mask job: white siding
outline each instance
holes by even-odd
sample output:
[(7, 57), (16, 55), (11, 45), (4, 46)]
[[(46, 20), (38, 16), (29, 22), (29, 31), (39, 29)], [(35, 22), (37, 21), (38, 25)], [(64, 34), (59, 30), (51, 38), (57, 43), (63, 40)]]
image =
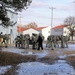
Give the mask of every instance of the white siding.
[(63, 35), (65, 36), (69, 36), (70, 31), (65, 27), (63, 31)]
[[(12, 39), (13, 37), (12, 41), (13, 41), (15, 37), (16, 37), (18, 33), (17, 32), (17, 23), (16, 24), (12, 27), (5, 28), (1, 26), (0, 27), (0, 32), (3, 32), (5, 34), (10, 34), (11, 33), (12, 35)], [(7, 13), (7, 15), (10, 19), (10, 21), (15, 23), (16, 22), (17, 22), (17, 17), (17, 13), (13, 12), (8, 10)], [(11, 31), (12, 29), (12, 34)]]
[(38, 34), (40, 33), (36, 30), (31, 28), (32, 29), (30, 29), (23, 31), (23, 35), (26, 34), (30, 34), (28, 35), (32, 36), (32, 33)]
[(52, 29), (51, 33), (52, 31), (52, 35), (63, 35), (63, 28), (55, 28), (53, 29)]
[(63, 28), (58, 28), (52, 29), (52, 35), (65, 35), (63, 36), (69, 35), (69, 30), (65, 27)]
[(47, 37), (51, 34), (50, 31), (51, 33), (50, 28), (52, 27), (47, 27), (43, 29), (42, 30), (42, 35), (43, 35), (45, 39), (43, 40), (47, 40)]
[[(17, 18), (18, 16), (16, 15), (18, 14), (12, 11), (8, 11), (7, 14), (8, 12), (8, 16), (10, 19), (10, 21), (15, 23), (16, 21), (17, 23)], [(16, 37), (18, 33), (17, 32), (17, 25), (16, 23), (13, 27), (9, 27), (9, 31), (8, 29), (9, 33), (11, 33), (11, 28), (12, 30), (12, 34), (14, 39)]]

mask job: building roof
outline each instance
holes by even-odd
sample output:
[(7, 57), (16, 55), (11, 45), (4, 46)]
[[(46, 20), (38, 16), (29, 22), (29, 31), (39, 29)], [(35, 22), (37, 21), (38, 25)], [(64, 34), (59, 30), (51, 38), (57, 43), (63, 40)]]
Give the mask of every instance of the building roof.
[[(22, 32), (31, 28), (26, 28), (19, 26), (17, 26), (17, 32)], [(31, 29), (36, 29), (35, 30), (39, 31), (49, 26), (45, 26), (43, 27), (33, 28)]]
[(21, 32), (29, 29), (30, 28), (26, 28), (19, 26), (17, 26), (17, 32)]
[(40, 30), (44, 29), (45, 28), (49, 26), (43, 26), (45, 27), (42, 27), (34, 28), (39, 31)]
[(51, 29), (63, 28), (68, 26), (70, 25), (58, 25), (60, 26), (56, 26)]

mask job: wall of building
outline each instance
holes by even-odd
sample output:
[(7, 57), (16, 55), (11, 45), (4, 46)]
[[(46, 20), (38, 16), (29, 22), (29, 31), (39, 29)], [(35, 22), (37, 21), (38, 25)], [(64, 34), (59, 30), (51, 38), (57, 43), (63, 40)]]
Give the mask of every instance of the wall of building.
[(47, 37), (51, 34), (50, 31), (51, 33), (50, 28), (52, 27), (47, 27), (43, 29), (42, 30), (42, 35), (43, 35), (45, 39), (43, 40), (47, 40)]
[(69, 36), (69, 30), (65, 27), (63, 28), (56, 28), (52, 29), (52, 35), (60, 35)]
[(3, 34), (11, 34), (12, 38), (11, 36), (11, 43), (13, 43), (14, 38), (18, 35), (17, 30), (17, 22), (16, 24), (17, 20), (17, 13), (16, 13), (11, 10), (7, 10), (7, 14), (10, 19), (11, 22), (16, 23), (13, 27), (3, 28), (5, 27), (0, 26), (0, 32), (3, 32)]
[[(17, 16), (18, 18), (17, 13), (14, 12), (10, 10), (8, 12), (8, 16), (10, 19), (10, 21), (15, 23), (16, 22), (17, 22)], [(18, 33), (17, 32), (17, 23), (12, 27), (9, 27), (9, 33), (12, 33), (14, 38), (15, 38)]]
[(26, 34), (30, 34), (28, 35), (32, 36), (32, 33), (38, 34), (40, 33), (36, 30), (31, 28), (30, 29), (23, 31), (23, 35)]
[(63, 35), (63, 28), (54, 28), (53, 30), (52, 28), (51, 34), (54, 35)]
[(63, 29), (63, 35), (65, 36), (69, 36), (70, 31), (65, 27)]

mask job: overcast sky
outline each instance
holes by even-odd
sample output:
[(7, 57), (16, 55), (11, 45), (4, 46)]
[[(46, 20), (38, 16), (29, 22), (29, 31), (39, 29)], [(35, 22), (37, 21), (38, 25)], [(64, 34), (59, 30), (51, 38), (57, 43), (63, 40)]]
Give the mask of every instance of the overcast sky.
[(50, 26), (51, 24), (51, 16), (52, 12), (51, 14), (52, 9), (51, 11), (50, 7), (56, 8), (53, 10), (53, 22), (52, 26), (55, 26), (60, 25), (64, 23), (64, 19), (69, 16), (75, 16), (75, 5), (74, 0), (32, 0), (32, 2), (28, 9), (27, 10), (23, 10), (20, 14), (21, 14), (21, 22), (20, 19), (20, 15), (18, 15), (18, 25), (20, 22), (23, 26), (24, 25), (28, 24), (32, 22), (37, 22), (35, 23), (39, 26)]

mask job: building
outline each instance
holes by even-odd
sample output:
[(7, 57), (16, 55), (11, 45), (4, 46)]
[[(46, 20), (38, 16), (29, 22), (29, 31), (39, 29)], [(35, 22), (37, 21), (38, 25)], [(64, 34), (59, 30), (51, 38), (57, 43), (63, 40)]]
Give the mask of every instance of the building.
[(32, 33), (39, 34), (39, 33), (36, 29), (30, 28), (27, 29), (23, 31), (23, 35), (26, 34), (30, 34), (28, 35), (32, 36)]
[(30, 34), (31, 37), (32, 33), (33, 33), (37, 34), (42, 33), (42, 35), (43, 35), (45, 39), (43, 40), (47, 40), (47, 37), (50, 35), (57, 35), (61, 36), (59, 35), (69, 36), (69, 32), (70, 33), (68, 29), (67, 28), (68, 25), (58, 25), (60, 26), (56, 26), (51, 29), (51, 27), (50, 26), (38, 27), (34, 28), (30, 28), (18, 27), (18, 32), (21, 32), (23, 34)]
[(11, 27), (10, 25), (8, 28), (3, 28), (5, 27), (0, 26), (0, 32), (3, 32), (3, 34), (11, 34), (10, 43), (12, 43), (14, 39), (17, 35), (18, 34), (17, 31), (17, 13), (15, 11), (8, 9), (7, 10), (7, 15), (10, 19), (10, 22), (15, 23), (15, 25)]
[(47, 40), (47, 38), (51, 33), (51, 27), (47, 26), (43, 26), (45, 27), (39, 27), (35, 29), (40, 33), (42, 33), (43, 37), (44, 35), (44, 40)]
[(50, 34), (50, 27), (48, 26), (41, 27), (33, 28), (26, 28), (18, 26), (18, 31), (17, 29), (18, 33), (22, 33), (24, 35), (25, 34), (29, 34), (31, 37), (33, 32), (34, 33), (37, 34), (42, 33), (42, 35), (43, 35), (45, 39), (43, 40), (47, 40), (47, 38)]
[(47, 39), (47, 38), (50, 34), (51, 36), (51, 28), (52, 27), (48, 26), (42, 29), (42, 33), (45, 38), (46, 41)]
[(54, 35), (61, 35), (68, 36), (70, 32), (67, 27), (69, 25), (58, 25), (60, 26), (56, 26), (52, 28), (51, 34)]

